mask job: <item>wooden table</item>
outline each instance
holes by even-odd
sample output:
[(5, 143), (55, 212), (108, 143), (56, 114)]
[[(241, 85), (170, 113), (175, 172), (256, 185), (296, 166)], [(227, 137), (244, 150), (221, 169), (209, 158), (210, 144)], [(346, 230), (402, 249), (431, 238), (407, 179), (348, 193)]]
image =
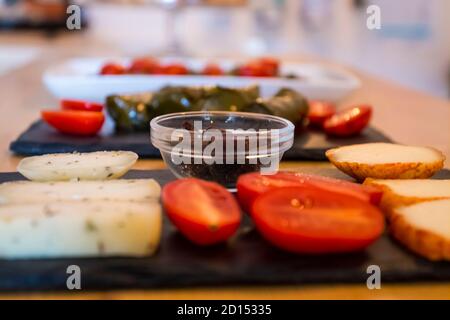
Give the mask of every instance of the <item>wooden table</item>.
[[(31, 34), (0, 35), (0, 44), (31, 45), (39, 47), (42, 51), (40, 57), (32, 63), (0, 77), (0, 104), (1, 108), (0, 125), (0, 172), (15, 171), (18, 161), (22, 158), (11, 154), (8, 150), (9, 143), (34, 120), (39, 116), (39, 109), (46, 107), (54, 107), (57, 102), (44, 88), (41, 79), (42, 73), (48, 66), (71, 56), (84, 55), (107, 55), (120, 54), (102, 43), (82, 34), (47, 39)], [(290, 286), (270, 287), (263, 290), (259, 287), (175, 289), (164, 290), (125, 291), (66, 293), (34, 293), (0, 294), (0, 298), (81, 298), (94, 299), (98, 298), (113, 299), (206, 299), (214, 298), (223, 299), (394, 299), (402, 298), (413, 299), (419, 298), (450, 299), (450, 283), (422, 283), (420, 284), (398, 284), (382, 285), (382, 290), (368, 290), (365, 285), (342, 285)], [(343, 101), (341, 105), (368, 103), (374, 107), (373, 125), (380, 129), (397, 142), (408, 144), (432, 146), (442, 150), (450, 160), (450, 102), (436, 98), (360, 72), (353, 70), (362, 79), (363, 87)], [(165, 167), (161, 160), (139, 160), (135, 169), (159, 169)], [(305, 166), (330, 166), (326, 163), (284, 162), (281, 167), (300, 170)], [(299, 57), (286, 57), (287, 60), (298, 61)], [(317, 59), (302, 56), (301, 61)], [(450, 163), (447, 159), (446, 167), (449, 168)]]

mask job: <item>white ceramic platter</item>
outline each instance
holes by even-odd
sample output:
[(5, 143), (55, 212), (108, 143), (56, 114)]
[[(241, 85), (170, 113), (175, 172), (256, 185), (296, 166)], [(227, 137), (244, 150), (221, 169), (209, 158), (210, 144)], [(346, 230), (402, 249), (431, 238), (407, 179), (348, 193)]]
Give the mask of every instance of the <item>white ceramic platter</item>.
[[(133, 93), (157, 90), (164, 86), (171, 85), (196, 86), (201, 85), (219, 85), (233, 87), (244, 87), (249, 85), (256, 84), (260, 86), (261, 93), (263, 97), (274, 95), (279, 88), (286, 87), (294, 89), (311, 99), (319, 99), (334, 102), (341, 99), (360, 86), (359, 79), (347, 71), (318, 64), (304, 63), (306, 64), (281, 63), (281, 74), (295, 74), (298, 78), (294, 79), (280, 78), (243, 77), (231, 76), (173, 75), (98, 75), (99, 71), (104, 63), (111, 61), (118, 62), (126, 65), (131, 61), (127, 59), (97, 58), (75, 58), (50, 68), (44, 73), (43, 79), (45, 84), (52, 94), (58, 98), (79, 99), (102, 102), (107, 95), (121, 93)], [(208, 62), (215, 62), (225, 70), (231, 70), (239, 61), (171, 58), (160, 59), (164, 63), (177, 61), (185, 64), (189, 69), (200, 70)]]

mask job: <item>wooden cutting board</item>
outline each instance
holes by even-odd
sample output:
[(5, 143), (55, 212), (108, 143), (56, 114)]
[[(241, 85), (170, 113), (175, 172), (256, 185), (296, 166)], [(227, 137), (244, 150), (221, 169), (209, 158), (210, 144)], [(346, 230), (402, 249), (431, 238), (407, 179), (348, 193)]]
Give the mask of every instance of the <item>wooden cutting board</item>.
[[(109, 150), (127, 150), (135, 152), (142, 158), (160, 158), (159, 150), (151, 145), (149, 133), (143, 132), (139, 133), (117, 134), (89, 137), (79, 137), (64, 135), (57, 132), (42, 121), (37, 121), (28, 128), (17, 140), (12, 142), (10, 146), (10, 150), (18, 154), (25, 155), (37, 155), (50, 153), (71, 152), (85, 152)], [(306, 130), (296, 135), (293, 147), (285, 153), (283, 159), (288, 160), (327, 160), (325, 156), (325, 151), (331, 148), (339, 146), (372, 142), (388, 142), (391, 140), (380, 132), (373, 128), (367, 128), (362, 134), (348, 138), (332, 138), (328, 137), (322, 132), (315, 130)]]
[[(37, 290), (66, 290), (67, 266), (75, 264), (81, 268), (83, 290), (183, 287), (197, 286), (260, 285), (297, 284), (365, 283), (368, 276), (366, 270), (369, 265), (378, 265), (381, 269), (381, 282), (450, 281), (450, 263), (446, 262), (434, 263), (412, 254), (394, 241), (386, 234), (363, 252), (351, 254), (312, 256), (295, 255), (283, 252), (267, 244), (253, 228), (251, 221), (246, 217), (239, 230), (238, 235), (227, 244), (206, 248), (195, 246), (183, 238), (165, 218), (163, 233), (160, 249), (155, 256), (147, 258), (82, 258), (8, 261), (0, 260), (0, 291)], [(175, 178), (168, 170), (143, 171), (135, 170), (127, 173), (126, 178), (154, 178), (162, 185)], [(314, 173), (341, 178), (346, 177), (334, 168), (313, 167), (304, 172)], [(0, 173), (0, 182), (23, 179), (18, 173)], [(450, 179), (450, 170), (442, 170), (435, 178)]]

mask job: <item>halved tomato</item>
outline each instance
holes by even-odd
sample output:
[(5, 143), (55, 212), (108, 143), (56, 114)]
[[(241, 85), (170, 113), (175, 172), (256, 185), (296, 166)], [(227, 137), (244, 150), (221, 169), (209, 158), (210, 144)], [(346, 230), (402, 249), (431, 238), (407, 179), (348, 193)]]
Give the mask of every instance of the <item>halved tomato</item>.
[(185, 65), (178, 63), (172, 63), (162, 67), (160, 73), (166, 75), (184, 75), (189, 73), (189, 71)]
[(376, 205), (380, 202), (382, 194), (382, 190), (372, 186), (362, 185), (347, 181), (316, 175), (293, 172), (281, 171), (272, 175), (263, 175), (257, 172), (249, 173), (239, 176), (237, 183), (237, 194), (240, 204), (247, 213), (251, 213), (250, 210), (252, 204), (258, 196), (268, 191), (282, 187), (293, 186), (312, 186), (329, 191), (354, 197), (359, 199)]
[(264, 194), (258, 197), (252, 207), (252, 217), (257, 229), (265, 239), (277, 247), (291, 252), (313, 254), (360, 251), (375, 241), (382, 234), (384, 227), (384, 218), (379, 209), (369, 203), (350, 196), (340, 194), (309, 186), (283, 187)]
[(274, 70), (272, 66), (261, 63), (260, 62), (255, 60), (243, 65), (238, 67), (237, 70), (237, 75), (241, 76), (252, 77), (272, 77), (276, 76), (275, 70)]
[(45, 110), (41, 112), (42, 119), (60, 132), (69, 134), (86, 136), (89, 135), (95, 135), (101, 128), (104, 122), (104, 116), (102, 112), (85, 111), (63, 110)]
[(328, 119), (324, 122), (324, 129), (327, 134), (332, 135), (344, 137), (354, 135), (360, 133), (368, 124), (370, 120), (372, 113), (372, 108), (367, 105), (361, 105), (363, 106), (351, 107), (337, 113), (333, 116)]
[(163, 188), (162, 195), (162, 200), (166, 213), (172, 222), (184, 236), (193, 242), (200, 245), (209, 245), (224, 242), (235, 233), (239, 226), (241, 219), (241, 213), (237, 202), (231, 193), (222, 186), (216, 183), (193, 178), (184, 178), (169, 183)]
[(149, 74), (158, 73), (161, 67), (156, 59), (148, 57), (145, 57), (141, 58), (137, 58), (133, 60), (129, 68), (128, 67), (128, 72), (134, 74)]
[(103, 66), (100, 72), (101, 75), (121, 75), (126, 73), (126, 71), (125, 67), (117, 63), (108, 63), (104, 65)]
[(308, 115), (309, 123), (314, 126), (321, 127), (326, 120), (335, 114), (335, 108), (333, 104), (327, 102), (317, 101), (309, 101), (309, 111)]
[(71, 110), (88, 111), (101, 112), (103, 109), (103, 105), (101, 104), (86, 101), (78, 100), (74, 100), (64, 99), (60, 101), (60, 105), (63, 110)]
[(205, 75), (215, 76), (218, 75), (223, 75), (224, 72), (223, 71), (218, 64), (210, 63), (206, 65), (202, 71), (202, 74)]

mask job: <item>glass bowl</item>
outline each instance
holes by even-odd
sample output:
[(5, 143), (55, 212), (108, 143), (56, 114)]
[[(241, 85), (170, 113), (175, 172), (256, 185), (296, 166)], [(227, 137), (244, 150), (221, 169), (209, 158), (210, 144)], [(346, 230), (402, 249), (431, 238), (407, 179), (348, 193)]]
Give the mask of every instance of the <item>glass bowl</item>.
[(217, 182), (229, 189), (234, 190), (237, 178), (242, 174), (250, 172), (258, 171), (264, 174), (269, 174), (277, 171), (279, 163), (285, 151), (292, 147), (294, 135), (294, 125), (286, 119), (266, 114), (218, 111), (200, 111), (190, 112), (174, 113), (157, 117), (150, 122), (152, 144), (160, 150), (163, 160), (177, 178), (193, 177)]

